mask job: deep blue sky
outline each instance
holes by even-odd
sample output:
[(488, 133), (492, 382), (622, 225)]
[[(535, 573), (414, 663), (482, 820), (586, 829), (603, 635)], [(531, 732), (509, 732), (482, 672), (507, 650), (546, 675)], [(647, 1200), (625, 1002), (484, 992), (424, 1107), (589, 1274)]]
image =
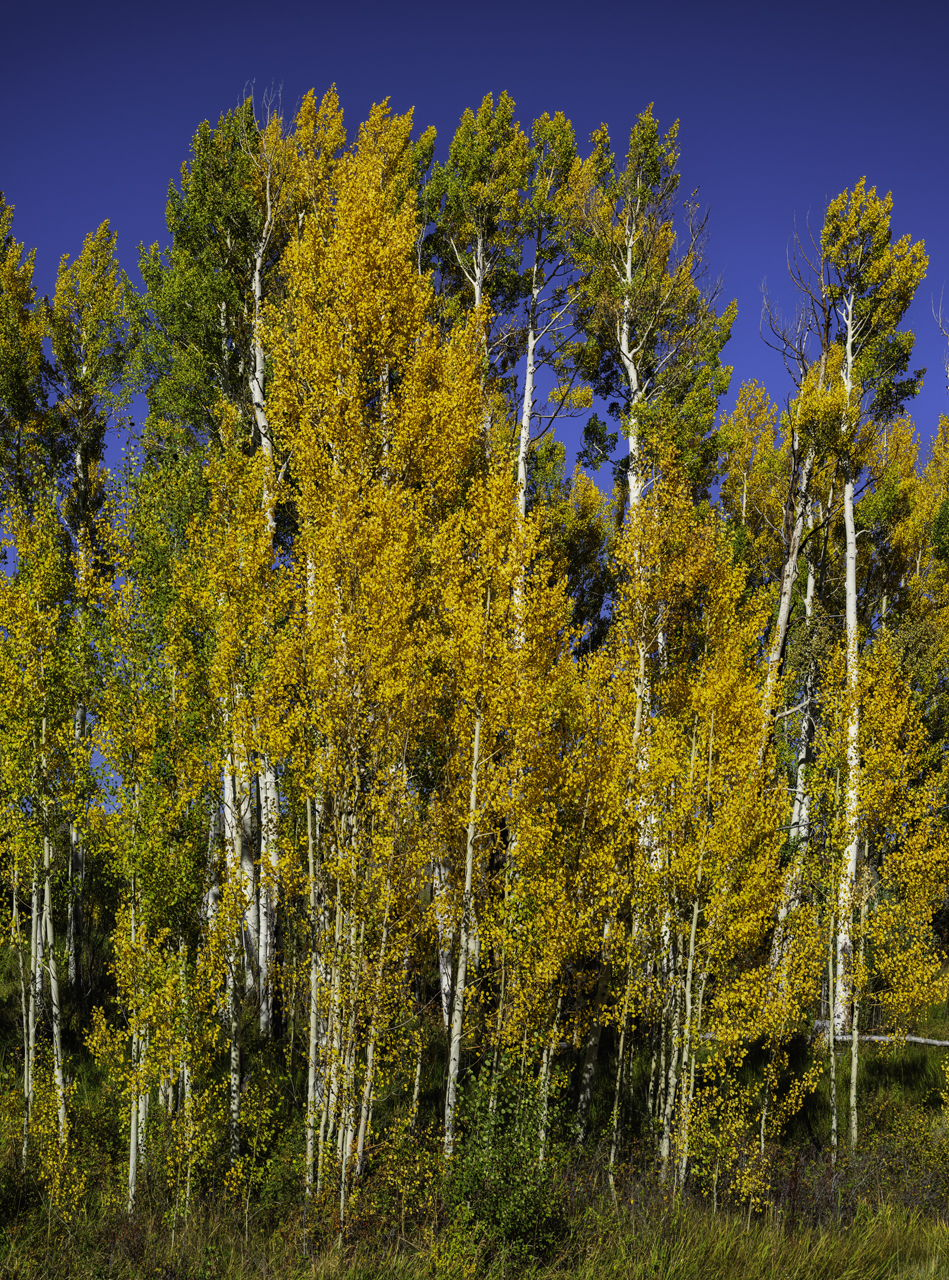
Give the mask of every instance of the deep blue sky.
[(788, 391), (783, 367), (758, 339), (763, 278), (778, 301), (794, 306), (785, 271), (786, 248), (796, 220), (819, 228), (826, 200), (861, 177), (894, 195), (894, 230), (925, 238), (931, 267), (910, 316), (917, 333), (917, 362), (930, 370), (913, 414), (925, 441), (949, 405), (942, 365), (945, 345), (931, 317), (931, 302), (949, 282), (946, 56), (949, 7), (935, 0), (882, 3), (670, 3), (605, 0), (455, 4), (300, 3), (296, 0), (129, 4), (26, 4), (8, 5), (3, 22), (5, 127), (0, 138), (0, 188), (16, 207), (15, 235), (36, 248), (39, 291), (51, 290), (60, 253), (76, 253), (86, 232), (108, 216), (118, 233), (120, 258), (136, 279), (136, 244), (164, 239), (163, 203), (198, 123), (236, 105), (248, 83), (282, 86), (284, 107), (292, 109), (305, 91), (336, 82), (350, 129), (387, 94), (398, 111), (414, 107), (417, 126), (436, 125), (443, 150), (463, 111), (489, 91), (512, 93), (523, 125), (544, 111), (564, 110), (582, 142), (601, 121), (608, 122), (617, 151), (637, 113), (651, 101), (663, 128), (679, 117), (683, 183), (710, 211), (709, 267), (724, 278), (724, 297), (738, 299), (738, 321), (725, 358), (736, 367), (729, 403), (743, 378), (758, 377), (780, 402)]

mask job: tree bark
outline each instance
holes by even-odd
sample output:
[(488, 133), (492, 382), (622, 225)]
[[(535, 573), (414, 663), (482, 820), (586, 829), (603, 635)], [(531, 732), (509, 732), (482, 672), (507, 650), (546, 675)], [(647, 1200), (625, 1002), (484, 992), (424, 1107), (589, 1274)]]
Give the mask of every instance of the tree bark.
[(762, 727), (759, 754), (759, 768), (770, 743), (773, 725), (773, 705), (775, 693), (782, 673), (794, 588), (797, 578), (800, 553), (810, 501), (810, 480), (815, 460), (814, 449), (809, 447), (797, 474), (797, 481), (791, 511), (793, 516), (785, 561), (782, 570), (778, 609), (769, 649), (762, 708)]
[(315, 1151), (315, 1120), (318, 1101), (318, 1063), (320, 1020), (319, 1011), (319, 960), (320, 896), (317, 878), (317, 851), (320, 821), (314, 819), (311, 799), (306, 797), (308, 851), (309, 893), (310, 916), (309, 921), (310, 953), (309, 980), (309, 1021), (305, 1189), (307, 1197), (312, 1194)]
[(462, 1040), (466, 976), (470, 938), (473, 924), (473, 906), (472, 893), (476, 836), (476, 822), (480, 757), (481, 713), (480, 705), (475, 714), (473, 737), (469, 800), (469, 814), (466, 836), (465, 882), (458, 959), (451, 1022), (445, 1113), (444, 1151), (447, 1158), (453, 1154), (458, 1083)]
[(668, 1059), (668, 1074), (665, 1093), (662, 1134), (660, 1144), (660, 1179), (663, 1184), (667, 1181), (672, 1148), (672, 1124), (678, 1089), (679, 1042), (681, 1010), (680, 1006), (681, 998), (679, 979), (680, 956), (677, 948), (673, 969), (673, 994)]
[(54, 1076), (57, 1093), (57, 1125), (60, 1145), (66, 1142), (66, 1129), (65, 1088), (61, 1031), (61, 1008), (54, 934), (51, 874), (52, 853), (51, 842), (48, 836), (44, 836), (45, 901), (44, 906), (45, 931), (47, 947), (47, 963), (50, 985), (50, 1003), (54, 1064)]
[(276, 917), (279, 900), (279, 850), (277, 836), (279, 805), (276, 772), (267, 758), (262, 761), (259, 777), (260, 795), (260, 870), (259, 881), (260, 1029), (262, 1035), (269, 1038), (273, 1032), (274, 1002), (273, 965), (276, 937)]
[(847, 777), (845, 796), (845, 817), (846, 847), (837, 896), (838, 931), (837, 938), (837, 967), (833, 1017), (835, 1035), (844, 1032), (847, 1024), (847, 1005), (852, 953), (851, 923), (859, 841), (859, 730), (860, 726), (856, 567), (857, 552), (854, 513), (854, 486), (852, 478), (848, 475), (844, 488), (844, 518), (846, 542), (845, 591), (847, 682), (848, 699), (846, 733)]
[[(75, 996), (79, 996), (79, 990), (83, 917), (82, 907), (85, 866), (85, 849), (77, 824), (74, 820), (70, 825), (70, 852), (67, 932), (68, 978), (69, 985)], [(86, 714), (85, 706), (81, 702), (76, 709), (74, 717), (74, 737), (77, 748), (85, 736)]]
[[(836, 1165), (838, 1143), (838, 1119), (837, 1106), (835, 1037), (833, 1020), (831, 1016), (828, 1038), (829, 1060), (829, 1080), (831, 1123), (831, 1164)], [(835, 989), (834, 976), (834, 917), (832, 912), (829, 933), (828, 960), (828, 1000), (833, 1002)]]
[(445, 867), (440, 861), (435, 863), (433, 874), (433, 894), (435, 901), (435, 913), (438, 942), (438, 963), (440, 998), (443, 1022), (447, 1037), (450, 1027), (453, 980), (452, 967), (453, 932), (443, 920), (439, 904), (447, 899), (447, 872)]

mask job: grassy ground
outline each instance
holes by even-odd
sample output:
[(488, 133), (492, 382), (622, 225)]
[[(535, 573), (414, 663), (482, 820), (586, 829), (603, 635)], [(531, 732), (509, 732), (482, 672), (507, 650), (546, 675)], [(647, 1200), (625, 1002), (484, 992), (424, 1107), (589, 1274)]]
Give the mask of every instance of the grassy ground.
[(447, 1229), (436, 1241), (420, 1240), (396, 1253), (361, 1244), (304, 1256), (300, 1231), (293, 1228), (246, 1239), (231, 1220), (209, 1218), (173, 1243), (164, 1222), (140, 1218), (134, 1225), (120, 1219), (87, 1224), (70, 1238), (45, 1239), (41, 1229), (5, 1239), (0, 1254), (1, 1280), (36, 1280), (40, 1277), (179, 1280), (248, 1280), (253, 1276), (298, 1280), (310, 1277), (381, 1278), (473, 1280), (483, 1277), (528, 1277), (570, 1280), (639, 1280), (883, 1280), (888, 1277), (949, 1276), (949, 1232), (944, 1225), (894, 1211), (866, 1215), (844, 1228), (789, 1228), (778, 1216), (748, 1223), (743, 1215), (715, 1215), (693, 1205), (663, 1210), (653, 1205), (647, 1212), (590, 1209), (575, 1223), (559, 1254), (542, 1263), (526, 1261), (503, 1250), (485, 1250), (477, 1231)]
[[(784, 1146), (771, 1152), (770, 1208), (755, 1216), (736, 1203), (715, 1214), (709, 1201), (688, 1196), (677, 1202), (663, 1200), (647, 1158), (626, 1166), (618, 1178), (616, 1199), (607, 1193), (602, 1151), (579, 1152), (566, 1140), (554, 1183), (531, 1187), (519, 1164), (492, 1165), (497, 1202), (479, 1207), (475, 1194), (452, 1195), (437, 1181), (437, 1141), (412, 1138), (371, 1169), (363, 1200), (343, 1244), (321, 1232), (319, 1211), (307, 1225), (299, 1205), (298, 1178), (248, 1199), (241, 1210), (226, 1207), (215, 1179), (204, 1185), (186, 1229), (171, 1215), (169, 1197), (144, 1179), (135, 1220), (105, 1205), (104, 1179), (68, 1226), (46, 1216), (37, 1186), (19, 1187), (0, 1170), (0, 1280), (140, 1280), (222, 1280), (397, 1277), (439, 1280), (529, 1277), (569, 1280), (694, 1280), (873, 1280), (885, 1277), (949, 1276), (949, 1128), (945, 1119), (946, 1051), (918, 1046), (861, 1045), (858, 1149), (848, 1149), (849, 1049), (838, 1052), (837, 1075), (841, 1137), (836, 1165), (830, 1161), (828, 1072), (790, 1125)], [(537, 1206), (554, 1199), (563, 1209), (540, 1253), (490, 1226), (490, 1215), (517, 1195)], [(98, 1120), (92, 1081), (84, 1159), (102, 1167), (108, 1143)], [(914, 1031), (949, 1040), (947, 1011), (939, 1007)], [(118, 1167), (109, 1175), (113, 1185), (122, 1182)]]

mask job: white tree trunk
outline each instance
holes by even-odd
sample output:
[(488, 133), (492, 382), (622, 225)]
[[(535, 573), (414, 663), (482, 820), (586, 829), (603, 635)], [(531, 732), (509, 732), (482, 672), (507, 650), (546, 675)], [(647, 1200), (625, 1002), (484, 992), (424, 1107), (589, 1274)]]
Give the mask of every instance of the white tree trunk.
[(248, 985), (255, 986), (259, 968), (259, 922), (257, 900), (257, 882), (253, 843), (251, 793), (251, 781), (247, 775), (245, 764), (236, 750), (231, 749), (224, 774), (224, 795), (223, 814), (225, 845), (229, 878), (240, 885), (245, 907), (240, 941), (244, 953)]
[(435, 915), (438, 940), (438, 965), (441, 1007), (444, 1027), (447, 1036), (449, 1031), (451, 1010), (453, 978), (452, 965), (453, 932), (447, 918), (447, 887), (448, 879), (447, 870), (442, 862), (438, 861), (434, 864), (433, 875), (433, 895), (435, 903)]
[(29, 1127), (33, 1109), (36, 1036), (42, 990), (37, 990), (37, 982), (41, 980), (41, 939), (38, 870), (34, 864), (32, 883), (31, 906), (28, 1006), (27, 1050), (24, 1068), (24, 1122), (22, 1156), (24, 1167), (27, 1159), (29, 1139)]
[(61, 1008), (54, 934), (52, 902), (51, 867), (52, 855), (51, 843), (48, 836), (44, 838), (45, 896), (44, 910), (47, 951), (47, 963), (50, 985), (50, 1002), (54, 1064), (54, 1075), (57, 1094), (57, 1125), (60, 1144), (64, 1144), (66, 1139), (65, 1087), (61, 1033)]
[[(74, 820), (70, 825), (70, 853), (67, 931), (68, 979), (71, 990), (78, 992), (83, 919), (82, 914), (82, 900), (85, 866), (85, 848), (77, 825)], [(85, 735), (86, 713), (81, 703), (76, 709), (74, 717), (74, 739), (78, 749)]]
[(770, 741), (774, 698), (782, 668), (791, 610), (793, 591), (797, 578), (800, 554), (810, 502), (810, 480), (815, 460), (814, 450), (809, 448), (798, 474), (793, 509), (793, 523), (782, 573), (778, 610), (771, 639), (762, 705), (762, 726), (759, 765), (763, 760)]
[[(855, 992), (853, 1002), (853, 1011), (851, 1033), (851, 1068), (850, 1091), (850, 1150), (856, 1152), (858, 1136), (858, 1112), (857, 1101), (859, 1058), (859, 1020), (860, 1004)], [(865, 892), (861, 898), (860, 926), (860, 952), (862, 961), (864, 953), (865, 928), (867, 904)]]
[(228, 1012), (229, 1018), (229, 1088), (228, 1092), (229, 1114), (229, 1151), (231, 1166), (235, 1164), (240, 1154), (240, 1053), (239, 1042), (240, 1020), (240, 1009), (237, 976), (238, 953), (235, 947), (232, 953), (227, 979)]
[(277, 836), (279, 805), (276, 772), (268, 760), (264, 759), (259, 777), (260, 789), (260, 886), (259, 901), (260, 1031), (267, 1038), (272, 1034), (274, 988), (272, 972), (276, 937), (276, 917), (279, 900), (279, 849)]
[(317, 1153), (317, 1191), (322, 1190), (325, 1150), (331, 1139), (335, 1113), (339, 1059), (342, 1047), (341, 970), (341, 946), (344, 927), (339, 881), (337, 880), (337, 903), (332, 966), (331, 970), (329, 1024), (327, 1034), (327, 1050), (329, 1062), (329, 1075), (325, 1086)]
[[(139, 1141), (139, 1100), (136, 1087), (133, 1083), (130, 1104), (130, 1131), (128, 1165), (127, 1212), (131, 1216), (134, 1211), (137, 1188), (137, 1180)], [(131, 1051), (133, 1079), (137, 1069), (138, 1047), (138, 1036), (133, 1034)]]
[(837, 936), (836, 980), (832, 1021), (834, 1035), (841, 1034), (846, 1030), (851, 963), (851, 923), (859, 841), (859, 734), (860, 720), (859, 697), (859, 657), (857, 628), (856, 537), (854, 514), (854, 483), (848, 475), (844, 488), (844, 520), (846, 541), (845, 562), (845, 598), (847, 685), (848, 699), (846, 732), (847, 778), (845, 794), (845, 848), (837, 896), (838, 931)]
[[(836, 1075), (836, 1038), (832, 1016), (828, 1026), (829, 1072), (830, 1113), (831, 1133), (831, 1164), (836, 1165), (838, 1145), (838, 1121)], [(828, 1000), (832, 1001), (835, 988), (834, 971), (834, 916), (832, 912), (830, 922), (827, 968), (828, 968)]]
[[(795, 789), (789, 833), (789, 842), (792, 848), (791, 860), (786, 870), (775, 930), (772, 942), (771, 969), (776, 970), (780, 964), (786, 939), (785, 922), (788, 916), (799, 904), (801, 876), (806, 854), (810, 831), (810, 797), (806, 772), (816, 723), (814, 708), (817, 680), (816, 663), (809, 659), (805, 680), (802, 719), (795, 779)], [(815, 576), (812, 564), (808, 561), (808, 579), (805, 598), (805, 616), (809, 632), (811, 623), (815, 590)]]
[(693, 907), (684, 990), (684, 1020), (681, 1062), (681, 1074), (683, 1090), (679, 1124), (678, 1180), (680, 1186), (684, 1184), (688, 1161), (688, 1151), (691, 1098), (691, 1090), (685, 1088), (687, 1080), (694, 1076), (693, 1052), (693, 985), (697, 927), (700, 907), (699, 894), (701, 883), (701, 867)]
[(530, 439), (530, 426), (533, 410), (535, 370), (535, 354), (537, 338), (537, 302), (540, 289), (537, 280), (537, 266), (535, 262), (532, 274), (532, 295), (528, 318), (524, 392), (518, 443), (518, 504), (522, 519), (526, 513), (527, 462)]
[(453, 1154), (458, 1083), (463, 1025), (466, 976), (470, 939), (473, 927), (473, 902), (472, 893), (476, 835), (476, 820), (480, 756), (481, 712), (480, 706), (475, 715), (473, 737), (469, 801), (469, 815), (466, 837), (465, 881), (458, 958), (451, 1023), (445, 1113), (444, 1151), (448, 1158)]
[(311, 800), (306, 798), (307, 816), (310, 928), (310, 967), (309, 971), (310, 989), (306, 1131), (306, 1152), (305, 1191), (308, 1198), (312, 1194), (315, 1152), (315, 1121), (318, 1102), (317, 1091), (320, 1018), (319, 1013), (319, 897), (317, 882), (317, 856), (316, 849), (319, 836), (318, 823), (314, 823)]
[(18, 901), (18, 869), (14, 860), (13, 871), (12, 900), (12, 920), (14, 944), (17, 952), (18, 972), (20, 986), (22, 1037), (24, 1056), (23, 1097), (24, 1116), (23, 1133), (24, 1150), (28, 1139), (29, 1113), (29, 1047), (30, 1043), (29, 1028), (29, 1004), (28, 984), (24, 960)]
[(365, 1144), (370, 1125), (374, 1095), (374, 1071), (377, 1034), (377, 1012), (382, 995), (382, 987), (389, 929), (390, 890), (387, 883), (385, 914), (380, 945), (380, 950), (373, 1004), (373, 1012), (370, 1022), (364, 1085), (357, 1142), (356, 1163), (356, 1177), (360, 1176), (364, 1170)]
[(667, 1182), (672, 1151), (672, 1125), (675, 1106), (678, 1094), (678, 1070), (680, 1058), (680, 1042), (681, 996), (679, 972), (681, 957), (677, 948), (672, 973), (673, 988), (672, 1015), (669, 1041), (668, 1072), (666, 1082), (662, 1132), (660, 1146), (660, 1179), (663, 1183)]

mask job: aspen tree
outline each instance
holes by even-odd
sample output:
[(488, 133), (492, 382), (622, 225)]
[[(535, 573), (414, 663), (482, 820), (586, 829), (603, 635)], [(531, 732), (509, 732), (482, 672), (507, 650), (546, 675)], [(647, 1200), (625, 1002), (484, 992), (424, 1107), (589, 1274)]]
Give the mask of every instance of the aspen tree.
[[(593, 135), (594, 150), (586, 165), (584, 224), (577, 238), (577, 259), (582, 275), (580, 314), (586, 342), (578, 357), (581, 370), (595, 393), (613, 402), (630, 446), (624, 465), (625, 507), (634, 510), (641, 502), (648, 479), (671, 450), (679, 454), (697, 494), (706, 492), (713, 449), (708, 438), (718, 396), (725, 390), (729, 374), (719, 362), (735, 314), (732, 307), (719, 317), (700, 287), (703, 224), (692, 207), (687, 207), (687, 235), (680, 245), (674, 225), (674, 207), (678, 184), (677, 125), (662, 139), (650, 107), (631, 129), (625, 167), (618, 167), (604, 126)], [(582, 1074), (591, 1077), (600, 1032), (594, 1021)], [(645, 650), (640, 655), (642, 697), (647, 701)], [(600, 448), (591, 419), (587, 451)], [(582, 1089), (581, 1112), (585, 1111), (589, 1088)], [(633, 572), (645, 572), (645, 559)]]
[(710, 460), (708, 437), (718, 396), (726, 390), (729, 375), (719, 358), (735, 317), (734, 303), (719, 317), (700, 286), (705, 221), (691, 203), (686, 205), (686, 227), (681, 243), (673, 222), (679, 183), (678, 123), (661, 137), (650, 106), (631, 129), (624, 167), (618, 166), (604, 125), (593, 135), (594, 151), (586, 165), (590, 175), (583, 230), (578, 240), (578, 261), (583, 274), (582, 311), (587, 343), (580, 365), (598, 395), (614, 401), (630, 446), (624, 469), (630, 507), (639, 504), (650, 472), (670, 446), (678, 452), (698, 491), (706, 488)]
[[(568, 372), (576, 321), (575, 308), (577, 275), (570, 242), (578, 227), (582, 201), (582, 166), (579, 160), (572, 126), (559, 112), (552, 118), (545, 115), (532, 123), (529, 172), (521, 215), (525, 247), (532, 260), (525, 264), (526, 290), (524, 322), (525, 360), (517, 452), (518, 496), (522, 515), (526, 511), (528, 458), (534, 420), (547, 433), (560, 413), (590, 406), (590, 389), (576, 386), (577, 366)], [(545, 413), (539, 413), (535, 404), (538, 373), (548, 367), (558, 380)]]
[(60, 473), (69, 451), (64, 424), (57, 415), (48, 413), (47, 362), (42, 343), (48, 335), (48, 312), (37, 303), (33, 278), (35, 252), (24, 253), (24, 247), (12, 235), (13, 207), (6, 204), (0, 193), (0, 489), (5, 504), (13, 499), (28, 511), (37, 503), (45, 501), (49, 480)]
[[(195, 136), (191, 163), (182, 170), (181, 190), (170, 192), (167, 217), (174, 243), (163, 259), (155, 246), (141, 259), (155, 321), (149, 348), (152, 376), (150, 438), (157, 450), (165, 437), (219, 438), (222, 399), (233, 428), (235, 412), (252, 447), (259, 447), (265, 459), (260, 517), (276, 533), (272, 490), (287, 454), (275, 457), (275, 441), (267, 414), (262, 319), (264, 305), (278, 282), (281, 253), (308, 215), (319, 219), (325, 184), (344, 134), (335, 91), (330, 90), (318, 106), (312, 93), (306, 96), (290, 131), (270, 101), (264, 104), (264, 120), (258, 121), (252, 100), (222, 119), (214, 131), (205, 123)], [(255, 879), (256, 917), (250, 910), (244, 934), (252, 949), (262, 1032), (270, 1034), (273, 990), (271, 957), (276, 925), (278, 795), (274, 763), (265, 755), (247, 757), (247, 745), (235, 742), (223, 806), (233, 845), (240, 826), (246, 877)], [(253, 866), (251, 808), (260, 807), (260, 866)], [(183, 289), (192, 301), (186, 310), (176, 305)]]
[[(546, 885), (537, 872), (553, 854), (550, 829), (553, 815), (538, 809), (543, 787), (534, 792), (527, 780), (538, 765), (543, 778), (544, 704), (563, 677), (557, 674), (557, 634), (566, 622), (562, 587), (549, 587), (542, 561), (524, 578), (537, 534), (536, 523), (519, 521), (511, 481), (496, 473), (489, 477), (464, 515), (444, 524), (435, 549), (443, 574), (433, 658), (443, 675), (450, 761), (436, 799), (435, 816), (442, 847), (458, 846), (456, 873), (452, 876), (458, 925), (459, 950), (453, 995), (445, 1117), (445, 1151), (453, 1153), (463, 1037), (471, 1015), (470, 975), (480, 951), (510, 955), (513, 981), (504, 988), (512, 1013), (498, 1012), (503, 1034), (509, 1035), (549, 986), (559, 967), (556, 954), (542, 958), (545, 970), (538, 994), (522, 988), (518, 961), (529, 938), (509, 935), (511, 912), (518, 916), (517, 899), (530, 883), (541, 896), (534, 909), (560, 895), (556, 880)], [(502, 816), (519, 834), (500, 884), (489, 879), (493, 847), (499, 839)], [(513, 588), (520, 577), (525, 581), (520, 606)], [(510, 753), (497, 747), (508, 740), (513, 745)]]
[[(743, 567), (734, 563), (725, 529), (711, 516), (700, 522), (684, 490), (664, 483), (630, 515), (630, 526), (616, 552), (635, 568), (640, 554), (653, 572), (621, 574), (610, 635), (590, 661), (590, 679), (597, 675), (608, 691), (609, 720), (596, 733), (611, 745), (603, 817), (610, 814), (622, 906), (617, 923), (625, 962), (619, 1008), (658, 1019), (664, 1068), (657, 1083), (656, 1119), (658, 1152), (664, 1177), (684, 1178), (697, 1080), (697, 1046), (705, 1034), (732, 1045), (776, 1017), (768, 1010), (782, 988), (761, 1008), (742, 994), (761, 977), (746, 970), (750, 937), (767, 937), (781, 885), (780, 858), (784, 827), (780, 801), (761, 802), (762, 765), (757, 764), (753, 742), (760, 709), (758, 675), (753, 661), (764, 625), (767, 597), (746, 599)], [(647, 655), (654, 662), (660, 624), (667, 635), (662, 664), (650, 677), (651, 704), (648, 717), (642, 716), (640, 643), (652, 618)], [(802, 1013), (792, 1007), (785, 1036)]]
[(858, 908), (853, 928), (853, 956), (845, 987), (851, 1007), (851, 1049), (850, 1142), (854, 1147), (858, 1136), (857, 1081), (861, 999), (873, 983), (874, 997), (896, 1039), (907, 1030), (911, 1017), (945, 997), (946, 980), (930, 925), (947, 872), (947, 848), (939, 815), (941, 775), (926, 768), (927, 747), (918, 700), (902, 675), (889, 629), (884, 629), (863, 658), (861, 676), (860, 741), (861, 769), (860, 795), (864, 834), (862, 865), (858, 866), (854, 894)]
[[(71, 535), (77, 617), (80, 633), (85, 629), (87, 609), (95, 591), (94, 579), (103, 571), (98, 514), (104, 504), (103, 463), (107, 433), (129, 425), (125, 414), (135, 389), (131, 365), (139, 337), (139, 324), (130, 282), (115, 260), (116, 238), (107, 221), (87, 237), (74, 263), (62, 258), (48, 320), (52, 357), (46, 378), (57, 397), (56, 412), (66, 424), (70, 449), (69, 476), (60, 502), (63, 523)], [(68, 977), (71, 988), (78, 989), (85, 853), (75, 816), (70, 827), (69, 914), (67, 929)], [(87, 734), (88, 693), (80, 689), (73, 717), (74, 735), (79, 751)]]
[[(335, 174), (335, 196), (324, 226), (310, 225), (286, 257), (290, 300), (270, 321), (274, 356), (273, 411), (292, 444), (301, 523), (298, 598), (306, 602), (283, 663), (295, 652), (305, 677), (294, 721), (303, 754), (315, 823), (310, 905), (314, 953), (311, 963), (307, 1185), (320, 1187), (328, 1171), (330, 1140), (335, 1130), (341, 1217), (344, 1221), (353, 1163), (362, 1162), (386, 1025), (407, 998), (400, 938), (416, 912), (430, 845), (419, 838), (414, 811), (417, 801), (405, 785), (405, 762), (418, 738), (428, 698), (423, 671), (425, 598), (417, 593), (426, 573), (439, 572), (430, 541), (439, 520), (457, 502), (458, 484), (481, 430), (475, 332), (460, 328), (447, 343), (432, 324), (432, 286), (411, 264), (417, 219), (408, 176), (410, 118), (390, 118), (385, 108), (376, 108)], [(357, 1012), (369, 1001), (376, 1010), (369, 1021), (361, 1090)], [(283, 665), (285, 689), (297, 686), (293, 667)], [(401, 849), (397, 875), (391, 853), (393, 839)], [(316, 1106), (320, 1107), (319, 1137), (314, 1134)], [(377, 975), (367, 991), (363, 971)]]
[[(37, 305), (32, 284), (32, 256), (22, 261), (22, 251), (10, 234), (12, 210), (3, 205), (0, 214), (3, 254), (0, 263), (0, 321), (4, 336), (0, 370), (0, 417), (3, 429), (3, 495), (26, 512), (53, 503), (61, 535), (68, 540), (72, 580), (64, 597), (76, 614), (70, 640), (76, 664), (70, 678), (76, 702), (72, 713), (74, 789), (67, 803), (68, 770), (62, 776), (64, 793), (48, 797), (57, 810), (71, 803), (70, 856), (67, 865), (67, 980), (73, 994), (78, 994), (82, 895), (85, 853), (80, 834), (83, 808), (90, 793), (79, 784), (81, 758), (88, 753), (85, 719), (94, 684), (90, 639), (91, 621), (85, 616), (95, 593), (95, 578), (101, 569), (97, 516), (104, 499), (102, 455), (107, 431), (125, 426), (124, 411), (131, 399), (130, 363), (137, 341), (138, 328), (129, 282), (115, 260), (115, 238), (106, 222), (89, 235), (75, 261), (60, 260), (53, 300)], [(45, 354), (40, 343), (48, 337), (51, 351)]]
[[(521, 217), (520, 190), (525, 186), (532, 165), (528, 140), (514, 119), (515, 104), (507, 93), (500, 94), (496, 105), (491, 94), (486, 95), (476, 112), (467, 109), (450, 144), (447, 162), (435, 165), (426, 194), (426, 213), (434, 201), (434, 233), (430, 245), (442, 293), (466, 310), (488, 304), (496, 321), (501, 319), (517, 299), (519, 288)], [(488, 339), (488, 352), (493, 354), (496, 345)], [(505, 335), (502, 330), (496, 342), (503, 342)]]
[[(129, 1107), (128, 1210), (133, 1212), (139, 1171), (146, 1158), (149, 1110), (155, 1091), (167, 1116), (171, 1109), (172, 1081), (182, 1077), (189, 1083), (204, 1049), (195, 1040), (193, 973), (186, 954), (200, 932), (199, 920), (206, 873), (206, 798), (213, 782), (200, 741), (194, 741), (185, 672), (170, 661), (167, 643), (157, 643), (160, 624), (166, 642), (169, 618), (143, 580), (153, 547), (148, 545), (151, 513), (131, 499), (114, 522), (108, 550), (118, 577), (104, 606), (101, 643), (109, 673), (100, 695), (92, 740), (108, 768), (113, 818), (99, 838), (116, 882), (125, 888), (114, 936), (115, 974), (126, 1010), (126, 1027), (107, 1026), (100, 1012), (94, 1046), (108, 1064), (123, 1047), (122, 1081)], [(179, 1111), (190, 1109), (190, 1098), (179, 1098)]]
[(880, 199), (861, 179), (852, 192), (846, 191), (829, 204), (821, 236), (822, 262), (826, 264), (827, 296), (835, 319), (835, 337), (841, 353), (839, 376), (846, 396), (840, 427), (840, 451), (844, 468), (843, 509), (845, 536), (845, 611), (848, 683), (852, 707), (848, 728), (846, 809), (848, 828), (847, 857), (840, 884), (838, 907), (841, 922), (837, 945), (837, 986), (833, 1013), (835, 1032), (844, 1027), (846, 967), (850, 959), (849, 898), (855, 878), (860, 833), (859, 794), (859, 651), (856, 570), (857, 555), (854, 497), (862, 466), (860, 440), (867, 414), (878, 422), (891, 417), (917, 389), (920, 374), (906, 376), (913, 343), (912, 335), (897, 330), (928, 264), (921, 242), (913, 243), (908, 235), (891, 245), (890, 217), (893, 198)]
[(34, 1105), (38, 1046), (48, 1017), (52, 1049), (58, 1140), (63, 1146), (67, 1130), (62, 1029), (63, 1011), (57, 952), (53, 895), (62, 875), (63, 854), (58, 804), (68, 805), (73, 791), (75, 759), (72, 747), (70, 702), (77, 684), (76, 634), (70, 604), (71, 577), (53, 504), (50, 495), (32, 514), (14, 509), (7, 517), (4, 548), (16, 556), (15, 572), (0, 579), (3, 626), (2, 662), (4, 811), (12, 835), (7, 872), (14, 895), (30, 884), (29, 951), (25, 959), (22, 933), (13, 940), (18, 952), (23, 1043), (23, 1120), (22, 1158), (26, 1164)]

